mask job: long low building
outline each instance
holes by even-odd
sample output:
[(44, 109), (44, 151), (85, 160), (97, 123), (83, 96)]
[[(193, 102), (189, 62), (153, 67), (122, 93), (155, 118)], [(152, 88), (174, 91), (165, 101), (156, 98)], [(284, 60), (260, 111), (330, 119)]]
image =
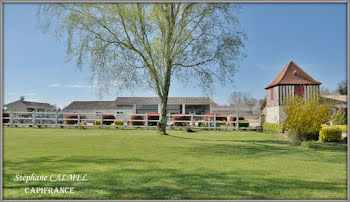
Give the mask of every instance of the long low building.
[[(65, 112), (88, 114), (87, 118), (91, 118), (92, 119), (98, 117), (100, 113), (109, 114), (113, 114), (119, 116), (134, 114), (144, 114), (148, 112), (159, 112), (159, 114), (161, 110), (160, 99), (157, 97), (119, 97), (114, 101), (74, 101), (62, 110)], [(167, 109), (169, 114), (185, 113), (186, 114), (203, 115), (212, 111), (212, 107), (213, 103), (209, 97), (169, 97)]]
[(25, 96), (21, 96), (19, 100), (9, 103), (3, 106), (6, 107), (7, 112), (8, 111), (17, 112), (54, 112), (56, 107), (48, 103), (44, 103), (31, 101), (26, 101), (24, 97)]

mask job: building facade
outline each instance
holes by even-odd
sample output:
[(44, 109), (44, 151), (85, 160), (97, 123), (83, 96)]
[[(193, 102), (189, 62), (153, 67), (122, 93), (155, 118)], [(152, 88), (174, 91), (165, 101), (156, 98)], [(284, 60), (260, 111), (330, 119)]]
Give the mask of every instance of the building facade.
[(269, 123), (283, 123), (286, 118), (284, 111), (284, 104), (285, 100), (291, 97), (296, 96), (308, 98), (312, 96), (319, 96), (320, 89), (319, 86), (321, 83), (313, 78), (305, 72), (297, 65), (292, 61), (290, 61), (277, 76), (265, 89), (267, 94), (266, 101), (266, 114), (265, 121)]
[(25, 100), (24, 96), (22, 96), (21, 95), (20, 100), (15, 101), (5, 105), (7, 111), (18, 112), (51, 112), (55, 111), (56, 107), (48, 103), (44, 103), (28, 101)]
[[(120, 117), (127, 116), (131, 114), (144, 114), (148, 112), (156, 112), (160, 113), (161, 109), (160, 100), (158, 97), (119, 97), (114, 101), (75, 101), (73, 102), (63, 109), (63, 112), (75, 113), (79, 113), (86, 114), (88, 119), (96, 119), (100, 113), (107, 114), (112, 114)], [(169, 114), (185, 113), (186, 114), (203, 115), (206, 113), (210, 113), (212, 109), (212, 103), (213, 103), (209, 97), (169, 97), (167, 109)]]

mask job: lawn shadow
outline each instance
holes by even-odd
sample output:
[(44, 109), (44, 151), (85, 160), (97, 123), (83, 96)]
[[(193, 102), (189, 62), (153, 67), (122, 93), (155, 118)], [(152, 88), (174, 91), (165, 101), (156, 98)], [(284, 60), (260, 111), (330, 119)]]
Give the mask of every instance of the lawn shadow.
[[(346, 181), (334, 183), (296, 179), (266, 178), (263, 171), (256, 170), (252, 171), (222, 172), (213, 173), (200, 171), (196, 172), (186, 172), (174, 169), (166, 168), (134, 169), (121, 168), (108, 170), (107, 172), (97, 171), (88, 174), (95, 177), (90, 182), (74, 185), (78, 194), (72, 198), (79, 199), (144, 199), (148, 200), (165, 199), (171, 199), (175, 200), (182, 199), (280, 199), (320, 199), (319, 195), (310, 195), (313, 191), (322, 192), (330, 192), (343, 193), (344, 197), (330, 198), (333, 199), (346, 199)], [(49, 199), (60, 199), (61, 197), (54, 196)], [(62, 184), (63, 187), (68, 184)]]

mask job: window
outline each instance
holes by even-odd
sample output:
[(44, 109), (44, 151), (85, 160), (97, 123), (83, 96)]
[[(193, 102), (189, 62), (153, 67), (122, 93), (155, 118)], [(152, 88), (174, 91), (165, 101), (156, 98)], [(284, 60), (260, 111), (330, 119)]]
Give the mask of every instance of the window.
[(175, 114), (182, 113), (182, 105), (167, 105), (167, 113), (170, 114)]
[(148, 112), (158, 112), (158, 105), (136, 105), (136, 114), (144, 114)]
[(294, 95), (297, 95), (299, 97), (303, 97), (304, 95), (304, 86), (300, 85), (296, 86), (294, 88)]

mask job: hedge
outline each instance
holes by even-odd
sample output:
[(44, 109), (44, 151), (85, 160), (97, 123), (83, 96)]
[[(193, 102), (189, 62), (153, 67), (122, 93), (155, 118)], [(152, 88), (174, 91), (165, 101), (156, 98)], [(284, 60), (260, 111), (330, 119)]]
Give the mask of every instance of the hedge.
[(173, 120), (173, 124), (176, 126), (185, 126), (189, 125), (189, 122), (174, 122), (177, 121), (190, 121), (191, 119), (190, 115), (189, 117), (188, 114), (175, 114), (170, 118)]
[(266, 132), (276, 132), (283, 133), (284, 131), (284, 126), (283, 124), (273, 123), (263, 123), (263, 131)]
[(93, 125), (101, 125), (101, 124), (100, 120), (95, 120), (93, 123)]
[[(7, 112), (3, 112), (3, 118), (6, 117), (10, 117), (10, 114)], [(3, 119), (3, 123), (8, 123), (9, 121), (9, 119)]]
[(75, 120), (64, 120), (64, 124), (69, 124), (67, 125), (73, 124), (77, 124), (78, 122), (78, 116), (80, 116), (80, 119), (84, 119), (87, 117), (84, 115), (72, 114), (68, 114), (63, 118), (66, 119), (77, 119)]
[(343, 133), (344, 132), (347, 132), (348, 128), (347, 130), (347, 125), (333, 125), (333, 126), (341, 129)]
[(114, 125), (123, 125), (124, 124), (123, 120), (115, 120), (114, 123)]
[(337, 125), (329, 126), (331, 125), (322, 124), (321, 127), (322, 129), (326, 128), (330, 128), (335, 127), (339, 128), (343, 131), (341, 132), (347, 132), (347, 125)]
[[(232, 122), (236, 121), (237, 117), (229, 117), (229, 119), (228, 119), (230, 123), (229, 124), (234, 126), (236, 124), (232, 123)], [(243, 120), (246, 118), (242, 117), (239, 117), (239, 120)]]
[(130, 118), (130, 125), (136, 125), (140, 126), (145, 124), (144, 120), (143, 122), (144, 118), (142, 115), (131, 115)]
[[(239, 120), (238, 124), (239, 122), (239, 127), (249, 127), (249, 122), (244, 120)], [(233, 126), (235, 127), (236, 126), (235, 122)]]
[[(146, 114), (148, 117), (147, 116), (148, 120), (148, 125), (151, 126), (156, 126), (157, 124), (156, 120), (157, 121), (159, 121), (159, 113), (157, 112), (148, 112), (144, 115), (144, 119), (146, 119)], [(151, 123), (150, 121), (151, 119)]]
[[(102, 116), (103, 120), (103, 124), (106, 125), (110, 125), (114, 122), (115, 116), (113, 115), (103, 114)], [(99, 115), (98, 119), (101, 119), (101, 115)], [(111, 120), (108, 120), (109, 119)]]
[(216, 117), (216, 121), (227, 121), (227, 117), (222, 117), (221, 115), (223, 114), (213, 113), (206, 113), (203, 119), (205, 121), (213, 120), (214, 119), (214, 115), (218, 116), (220, 117)]
[(340, 141), (342, 136), (342, 132), (340, 128), (334, 127), (328, 127), (330, 128), (325, 128), (321, 129), (319, 137), (320, 140), (326, 142)]

